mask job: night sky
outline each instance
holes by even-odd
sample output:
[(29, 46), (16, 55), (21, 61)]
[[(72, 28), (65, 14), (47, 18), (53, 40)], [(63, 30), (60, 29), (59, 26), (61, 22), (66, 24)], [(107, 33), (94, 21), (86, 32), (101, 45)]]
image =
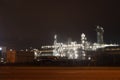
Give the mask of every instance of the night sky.
[(100, 25), (105, 29), (104, 38), (105, 43), (120, 43), (120, 29), (119, 31), (120, 23), (120, 1), (118, 0), (0, 0), (0, 44), (11, 48), (24, 48), (29, 47), (40, 48), (41, 45), (52, 44), (53, 42), (53, 38), (54, 34), (58, 34), (58, 41), (65, 42), (69, 39), (67, 38), (72, 38), (73, 41), (80, 41), (80, 37), (81, 33), (85, 33), (89, 41), (94, 42), (96, 42), (96, 34), (95, 29), (97, 25)]

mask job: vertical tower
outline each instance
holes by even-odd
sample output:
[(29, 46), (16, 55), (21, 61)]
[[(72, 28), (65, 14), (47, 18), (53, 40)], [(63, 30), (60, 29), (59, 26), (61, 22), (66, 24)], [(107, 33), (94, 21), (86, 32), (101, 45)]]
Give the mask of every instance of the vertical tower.
[(57, 42), (57, 35), (55, 33), (54, 38), (54, 46)]
[(85, 50), (86, 46), (85, 48), (86, 41), (87, 39), (85, 34), (83, 33), (82, 32), (81, 37), (82, 49)]
[(72, 38), (68, 38), (68, 44), (71, 44), (72, 40)]
[(81, 36), (81, 43), (84, 44), (86, 40), (86, 37), (84, 33), (82, 33)]
[(96, 29), (97, 33), (97, 43), (99, 44), (103, 44), (104, 42), (103, 41), (103, 37), (104, 29), (101, 27), (99, 26), (98, 25)]

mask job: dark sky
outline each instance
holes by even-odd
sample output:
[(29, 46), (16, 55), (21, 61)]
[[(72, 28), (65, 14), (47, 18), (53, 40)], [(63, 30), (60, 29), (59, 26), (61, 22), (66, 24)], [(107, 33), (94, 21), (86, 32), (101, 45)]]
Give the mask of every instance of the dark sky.
[(96, 34), (95, 29), (97, 25), (102, 25), (105, 31), (104, 36), (104, 41), (107, 43), (119, 43), (120, 39), (120, 35), (119, 37), (120, 31), (119, 29), (120, 25), (120, 4), (119, 0), (0, 0), (0, 43), (1, 45), (5, 45), (12, 48), (13, 47), (28, 47), (32, 46), (37, 48), (44, 44), (52, 44), (53, 42), (53, 38), (54, 34), (58, 34), (59, 40), (63, 42), (67, 41), (68, 38), (72, 38), (72, 40), (74, 40), (79, 41), (81, 33), (84, 32), (88, 38), (89, 41), (95, 42), (96, 40)]

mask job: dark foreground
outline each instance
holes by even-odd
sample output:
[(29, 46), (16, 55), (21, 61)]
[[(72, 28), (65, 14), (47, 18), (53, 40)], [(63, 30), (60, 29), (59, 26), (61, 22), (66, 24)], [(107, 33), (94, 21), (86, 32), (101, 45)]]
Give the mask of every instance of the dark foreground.
[(27, 67), (21, 66), (22, 67), (18, 66), (17, 67), (15, 66), (1, 66), (0, 69), (0, 80), (120, 80), (120, 67), (40, 67), (36, 66), (32, 67), (32, 66), (29, 67), (25, 66)]

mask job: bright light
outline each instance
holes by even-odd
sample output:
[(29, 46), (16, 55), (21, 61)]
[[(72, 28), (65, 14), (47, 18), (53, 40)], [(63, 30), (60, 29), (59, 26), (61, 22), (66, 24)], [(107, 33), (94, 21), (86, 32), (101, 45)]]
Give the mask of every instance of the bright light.
[(84, 53), (81, 55), (86, 56), (86, 54)]
[(34, 59), (37, 59), (38, 55), (37, 52), (34, 52)]
[(78, 57), (78, 54), (75, 54), (75, 59), (79, 58)]
[(88, 57), (88, 60), (91, 60), (91, 57)]
[(12, 49), (9, 50), (12, 51)]
[(71, 54), (70, 53), (68, 59), (73, 59), (73, 55)]
[(2, 50), (1, 46), (0, 48), (0, 52)]
[(61, 56), (59, 55), (61, 54), (58, 53), (54, 54), (54, 56)]

